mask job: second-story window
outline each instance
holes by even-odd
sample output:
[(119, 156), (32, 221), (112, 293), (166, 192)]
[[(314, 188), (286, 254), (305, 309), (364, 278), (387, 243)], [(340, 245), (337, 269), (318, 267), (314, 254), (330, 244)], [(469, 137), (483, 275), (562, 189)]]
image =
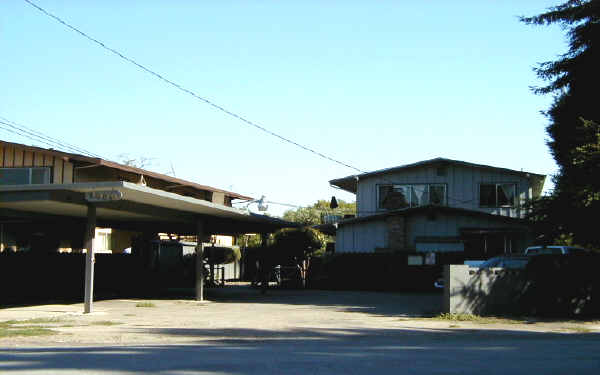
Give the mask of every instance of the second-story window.
[(17, 185), (40, 184), (50, 184), (50, 167), (33, 167), (31, 168), (0, 168), (0, 185)]
[(516, 206), (516, 184), (512, 183), (500, 183), (496, 184), (482, 183), (480, 186), (480, 207), (512, 207)]
[(413, 184), (391, 185), (378, 185), (378, 208), (388, 210), (422, 206), (431, 204), (442, 205), (446, 204), (446, 184)]

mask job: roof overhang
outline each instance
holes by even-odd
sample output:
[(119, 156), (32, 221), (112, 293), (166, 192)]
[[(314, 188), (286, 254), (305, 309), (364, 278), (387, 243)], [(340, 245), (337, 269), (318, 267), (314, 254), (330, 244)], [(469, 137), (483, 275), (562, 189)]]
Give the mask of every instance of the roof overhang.
[(180, 195), (127, 182), (103, 182), (68, 184), (26, 185), (0, 186), (0, 220), (11, 218), (25, 218), (29, 220), (40, 220), (81, 219), (86, 217), (88, 204), (94, 204), (97, 208), (97, 218), (99, 225), (136, 230), (152, 228), (158, 231), (166, 231), (183, 234), (195, 232), (195, 226), (198, 220), (204, 220), (206, 232), (223, 234), (271, 232), (284, 227), (293, 227), (297, 224), (194, 198)]
[(199, 184), (163, 174), (135, 167), (114, 162), (95, 157), (90, 157), (82, 155), (69, 153), (52, 149), (48, 149), (5, 141), (0, 140), (0, 145), (12, 147), (17, 147), (28, 151), (50, 155), (63, 159), (65, 161), (75, 162), (80, 165), (75, 168), (82, 168), (103, 167), (146, 176), (170, 183), (176, 186), (185, 186), (193, 189), (209, 191), (215, 193), (221, 193), (233, 199), (248, 200), (254, 199), (251, 197), (209, 186)]
[(344, 220), (339, 222), (337, 226), (372, 221), (384, 220), (389, 217), (396, 216), (410, 216), (418, 214), (432, 214), (439, 213), (458, 216), (478, 217), (501, 221), (509, 223), (522, 224), (528, 224), (528, 220), (524, 219), (488, 213), (480, 211), (446, 206), (434, 205), (425, 205), (416, 207), (385, 211), (381, 213)]
[(352, 193), (356, 193), (357, 189), (358, 181), (362, 179), (388, 174), (421, 167), (435, 165), (440, 166), (453, 164), (471, 168), (483, 169), (500, 171), (505, 173), (523, 176), (530, 178), (534, 197), (537, 197), (541, 194), (546, 176), (541, 174), (491, 166), (443, 158), (432, 159), (390, 168), (382, 169), (356, 175), (352, 175), (328, 181), (332, 185)]

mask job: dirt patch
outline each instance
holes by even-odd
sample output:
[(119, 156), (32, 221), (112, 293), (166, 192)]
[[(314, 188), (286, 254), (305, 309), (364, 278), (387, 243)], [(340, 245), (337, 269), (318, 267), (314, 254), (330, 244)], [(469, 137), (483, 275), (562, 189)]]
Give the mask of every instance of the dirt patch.
[[(39, 306), (0, 310), (0, 321), (26, 317), (29, 313), (39, 323), (27, 322), (28, 327), (35, 324), (41, 328), (51, 330), (53, 335), (39, 336), (6, 336), (0, 338), (0, 346), (32, 345), (36, 346), (59, 345), (143, 345), (185, 343), (204, 343), (227, 340), (279, 340), (299, 337), (317, 339), (328, 335), (351, 336), (359, 333), (403, 330), (436, 332), (440, 330), (491, 331), (577, 333), (592, 333), (600, 331), (598, 322), (542, 322), (495, 319), (459, 319), (429, 318), (433, 312), (440, 312), (441, 296), (434, 294), (412, 294), (287, 290), (272, 290), (265, 297), (257, 290), (243, 286), (210, 290), (206, 293), (209, 301), (202, 303), (190, 299), (164, 300), (141, 300), (120, 299), (95, 302), (93, 314), (82, 314), (83, 306), (79, 304)], [(140, 308), (138, 304), (152, 305), (152, 308)]]

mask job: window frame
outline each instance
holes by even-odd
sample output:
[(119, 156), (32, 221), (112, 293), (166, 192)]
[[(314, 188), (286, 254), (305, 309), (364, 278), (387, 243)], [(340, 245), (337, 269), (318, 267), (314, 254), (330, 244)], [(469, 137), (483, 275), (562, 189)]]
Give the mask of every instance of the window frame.
[[(516, 182), (480, 182), (478, 186), (478, 192), (479, 208), (515, 208), (519, 206), (519, 201), (518, 196), (519, 198), (518, 183)], [(514, 188), (514, 194), (513, 203), (510, 205), (500, 205), (499, 202), (498, 188), (502, 185), (512, 185)], [(495, 205), (483, 205), (481, 201), (481, 189), (482, 185), (494, 185), (495, 201)]]
[[(52, 179), (53, 175), (51, 167), (46, 167), (42, 166), (40, 167), (1, 167), (0, 172), (7, 170), (13, 171), (16, 170), (27, 170), (27, 182), (23, 184), (16, 184), (19, 185), (40, 185), (32, 182), (33, 176), (33, 170), (43, 170), (47, 171), (47, 183), (45, 180), (42, 184), (49, 184), (53, 183)], [(0, 182), (0, 186), (12, 186), (10, 185), (5, 185)]]
[[(407, 188), (408, 192), (407, 201), (407, 208), (413, 208), (427, 205), (431, 205), (430, 200), (430, 190), (432, 186), (439, 186), (443, 187), (443, 203), (438, 205), (444, 206), (448, 206), (448, 188), (447, 183), (432, 182), (433, 183), (421, 182), (417, 182), (413, 183), (388, 183), (376, 184), (376, 207), (377, 211), (390, 211), (380, 205), (381, 201), (381, 187), (392, 187), (393, 192), (395, 186), (402, 186), (403, 188)], [(421, 186), (423, 185), (427, 186), (427, 204), (422, 204), (414, 206), (412, 204), (412, 191), (414, 186)]]

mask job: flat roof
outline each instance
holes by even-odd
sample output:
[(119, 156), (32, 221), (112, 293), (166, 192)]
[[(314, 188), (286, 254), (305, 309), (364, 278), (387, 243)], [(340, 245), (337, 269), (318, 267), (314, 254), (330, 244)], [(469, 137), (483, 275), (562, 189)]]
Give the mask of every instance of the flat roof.
[(198, 219), (204, 219), (206, 231), (215, 234), (231, 234), (249, 232), (270, 232), (285, 227), (294, 227), (298, 224), (198, 199), (123, 181), (104, 182), (64, 184), (20, 185), (0, 186), (0, 220), (10, 218), (27, 218), (31, 220), (66, 219), (78, 219), (85, 218), (87, 214), (87, 207), (91, 195), (108, 195), (114, 198), (96, 202), (98, 223), (110, 227), (134, 230), (151, 227), (174, 233), (195, 233), (195, 226)]

